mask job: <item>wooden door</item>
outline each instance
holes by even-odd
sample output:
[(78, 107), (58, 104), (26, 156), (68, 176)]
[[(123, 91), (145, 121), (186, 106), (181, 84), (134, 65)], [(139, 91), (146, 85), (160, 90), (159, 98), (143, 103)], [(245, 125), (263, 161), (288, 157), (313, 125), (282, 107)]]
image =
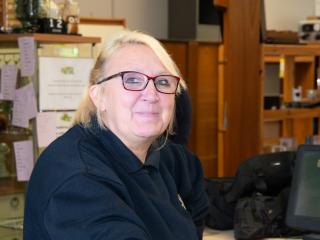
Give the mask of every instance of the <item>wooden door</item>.
[(226, 7), (224, 14), (224, 20), (223, 49), (220, 54), (219, 64), (221, 64), (220, 71), (219, 88), (222, 93), (218, 93), (223, 96), (219, 98), (219, 131), (218, 176), (233, 176), (240, 163), (244, 160), (260, 152), (261, 118), (262, 90), (261, 83), (261, 52), (259, 39), (260, 33), (260, 0), (230, 0), (228, 1), (219, 1), (222, 7)]

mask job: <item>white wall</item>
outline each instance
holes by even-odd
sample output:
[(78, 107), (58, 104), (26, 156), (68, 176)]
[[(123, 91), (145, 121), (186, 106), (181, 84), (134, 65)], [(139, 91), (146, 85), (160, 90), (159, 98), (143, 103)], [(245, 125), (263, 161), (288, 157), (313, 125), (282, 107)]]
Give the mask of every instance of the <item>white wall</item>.
[(155, 37), (164, 39), (167, 38), (168, 28), (168, 0), (89, 0), (78, 0), (80, 7), (80, 16), (87, 16), (103, 18), (126, 18), (127, 27), (131, 29), (140, 30), (150, 34)]
[(266, 26), (268, 30), (285, 30), (298, 31), (298, 25), (300, 20), (304, 20), (308, 16), (315, 16), (315, 0), (264, 0), (265, 4)]
[(79, 2), (80, 10), (80, 16), (87, 17), (106, 18), (111, 18), (112, 16), (112, 7), (111, 9), (112, 4), (112, 0), (77, 0), (78, 4)]
[[(166, 39), (168, 35), (168, 1), (175, 1), (173, 0), (89, 0), (78, 0), (80, 7), (80, 16), (86, 16), (108, 18), (125, 18), (127, 23), (127, 27), (131, 29), (137, 29), (149, 33), (157, 38)], [(297, 31), (299, 21), (304, 20), (307, 16), (311, 16), (315, 14), (315, 0), (264, 0), (265, 2), (266, 19), (267, 29), (270, 30), (286, 30)]]

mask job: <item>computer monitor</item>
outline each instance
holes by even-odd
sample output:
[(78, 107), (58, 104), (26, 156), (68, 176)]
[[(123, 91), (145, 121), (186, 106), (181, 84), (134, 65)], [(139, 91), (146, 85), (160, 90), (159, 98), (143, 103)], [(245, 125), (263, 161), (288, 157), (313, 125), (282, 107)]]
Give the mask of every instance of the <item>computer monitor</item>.
[(292, 183), (288, 205), (286, 219), (288, 226), (299, 229), (303, 231), (311, 232), (311, 234), (305, 235), (303, 239), (320, 239), (320, 145), (300, 145), (297, 151), (296, 159), (293, 176)]

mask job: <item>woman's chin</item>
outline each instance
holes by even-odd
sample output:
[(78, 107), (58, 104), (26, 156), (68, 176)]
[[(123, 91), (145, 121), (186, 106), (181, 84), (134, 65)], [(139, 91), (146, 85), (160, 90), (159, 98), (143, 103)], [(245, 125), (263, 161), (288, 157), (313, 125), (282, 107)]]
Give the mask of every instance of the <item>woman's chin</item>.
[(158, 128), (151, 128), (147, 126), (142, 126), (138, 128), (140, 129), (135, 129), (135, 131), (134, 131), (136, 136), (149, 139), (154, 139), (161, 135), (163, 132), (163, 130)]

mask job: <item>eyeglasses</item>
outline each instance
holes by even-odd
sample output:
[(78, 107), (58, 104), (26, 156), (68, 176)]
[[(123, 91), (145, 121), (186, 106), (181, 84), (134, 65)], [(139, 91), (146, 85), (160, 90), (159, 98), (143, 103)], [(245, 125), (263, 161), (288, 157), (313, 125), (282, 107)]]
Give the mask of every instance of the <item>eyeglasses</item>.
[(160, 75), (152, 77), (142, 73), (133, 71), (125, 71), (112, 75), (97, 82), (97, 84), (100, 84), (104, 82), (112, 79), (116, 77), (121, 76), (124, 89), (131, 91), (141, 91), (145, 89), (148, 84), (149, 80), (152, 80), (157, 91), (166, 94), (175, 94), (177, 89), (180, 78), (180, 77), (175, 76), (171, 75)]

